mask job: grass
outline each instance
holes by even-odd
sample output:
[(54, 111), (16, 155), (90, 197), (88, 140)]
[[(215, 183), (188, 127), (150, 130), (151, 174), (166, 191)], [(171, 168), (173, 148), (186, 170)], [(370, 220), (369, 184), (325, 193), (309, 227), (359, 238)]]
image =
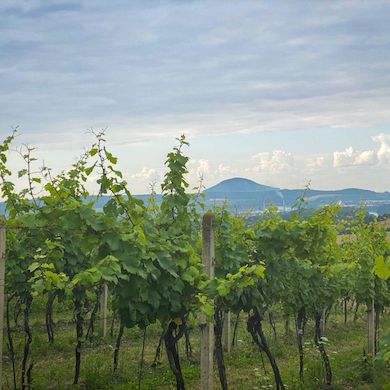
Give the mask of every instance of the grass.
[[(111, 373), (115, 338), (107, 337), (104, 341), (96, 338), (91, 342), (85, 342), (82, 351), (82, 364), (80, 385), (72, 386), (74, 359), (74, 349), (75, 331), (70, 308), (56, 304), (56, 311), (54, 317), (56, 322), (54, 346), (48, 344), (43, 322), (44, 314), (42, 306), (37, 304), (32, 314), (33, 340), (31, 348), (32, 359), (34, 363), (33, 374), (33, 390), (76, 389), (94, 390), (107, 389), (118, 390), (137, 389), (139, 376), (143, 332), (138, 329), (126, 329), (121, 347), (119, 367), (116, 373)], [(363, 351), (366, 344), (366, 330), (364, 321), (361, 317), (356, 323), (350, 322), (345, 325), (341, 322), (341, 314), (332, 313), (326, 331), (326, 336), (329, 340), (327, 347), (334, 375), (334, 389), (352, 390), (383, 389), (386, 382), (390, 382), (390, 371), (376, 368), (364, 360)], [(321, 360), (312, 340), (313, 324), (309, 321), (305, 337), (305, 371), (303, 384), (298, 379), (298, 357), (295, 336), (293, 331), (290, 336), (284, 336), (284, 325), (280, 320), (277, 324), (277, 339), (274, 338), (270, 327), (265, 323), (265, 328), (271, 348), (276, 358), (287, 389), (313, 390), (322, 388), (323, 374)], [(230, 389), (273, 389), (272, 371), (265, 357), (263, 366), (261, 356), (251, 341), (242, 315), (238, 333), (238, 343), (225, 358), (228, 380)], [(175, 381), (164, 354), (159, 365), (155, 369), (151, 367), (160, 334), (160, 326), (154, 325), (148, 328), (141, 383), (141, 389), (175, 389)], [(186, 358), (184, 340), (179, 343), (183, 372), (188, 389), (200, 390), (199, 383), (200, 372), (199, 365), (199, 333), (195, 325), (191, 333), (191, 341), (193, 349), (193, 357)], [(13, 389), (8, 350), (4, 348), (3, 389)], [(20, 362), (24, 339), (21, 329), (17, 329), (14, 334), (18, 362)], [(382, 323), (382, 331), (390, 330), (390, 317), (384, 317)], [(218, 374), (215, 370), (215, 389), (219, 388)]]

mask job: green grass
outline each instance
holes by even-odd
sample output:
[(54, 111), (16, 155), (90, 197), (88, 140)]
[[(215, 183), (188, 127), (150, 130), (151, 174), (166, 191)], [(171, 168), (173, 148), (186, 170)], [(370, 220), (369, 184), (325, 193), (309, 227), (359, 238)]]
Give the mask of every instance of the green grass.
[[(57, 303), (54, 318), (56, 322), (54, 345), (48, 345), (43, 320), (44, 316), (42, 306), (36, 304), (31, 320), (33, 327), (33, 342), (31, 348), (31, 356), (34, 363), (33, 374), (33, 389), (39, 390), (60, 389), (82, 389), (89, 390), (110, 389), (114, 390), (137, 389), (138, 383), (143, 332), (138, 329), (126, 330), (123, 338), (119, 367), (116, 373), (112, 374), (112, 363), (115, 338), (107, 337), (104, 341), (96, 338), (91, 342), (85, 342), (83, 347), (80, 385), (72, 386), (74, 362), (74, 348), (75, 332), (70, 308)], [(350, 322), (345, 325), (341, 322), (341, 315), (332, 313), (325, 335), (330, 340), (326, 347), (330, 357), (334, 378), (334, 389), (347, 390), (382, 389), (385, 383), (390, 381), (390, 371), (373, 367), (363, 359), (363, 353), (366, 343), (366, 331), (364, 321), (361, 317), (356, 323)], [(284, 325), (280, 320), (277, 324), (277, 337), (275, 341), (268, 323), (264, 325), (271, 348), (278, 362), (283, 379), (287, 389), (313, 390), (322, 388), (323, 374), (321, 360), (312, 340), (313, 324), (309, 321), (305, 337), (305, 376), (303, 384), (298, 379), (298, 356), (294, 332), (288, 338), (284, 334)], [(264, 369), (261, 356), (251, 341), (242, 316), (238, 334), (238, 343), (225, 358), (230, 389), (273, 389), (272, 371), (264, 355)], [(175, 389), (175, 380), (168, 366), (164, 352), (160, 364), (155, 368), (151, 368), (160, 332), (158, 324), (148, 328), (141, 384), (141, 389)], [(188, 389), (199, 389), (199, 333), (195, 323), (191, 335), (193, 354), (190, 360), (186, 358), (184, 340), (179, 343), (183, 372)], [(13, 389), (11, 379), (11, 366), (8, 357), (8, 351), (4, 346), (3, 389)], [(23, 345), (23, 334), (20, 327), (14, 333), (18, 364), (17, 380), (21, 380), (19, 369)], [(390, 330), (390, 318), (384, 317), (382, 321), (382, 331)], [(218, 374), (215, 370), (215, 388), (219, 388)]]

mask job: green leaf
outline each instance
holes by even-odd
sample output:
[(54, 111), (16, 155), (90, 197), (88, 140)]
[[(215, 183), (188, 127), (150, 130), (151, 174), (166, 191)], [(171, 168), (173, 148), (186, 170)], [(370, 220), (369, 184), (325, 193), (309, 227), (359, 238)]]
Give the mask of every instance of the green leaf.
[(184, 272), (182, 275), (182, 280), (187, 281), (185, 282), (193, 283), (194, 281), (194, 276), (189, 272)]
[(217, 287), (218, 294), (222, 297), (224, 297), (229, 294), (229, 290), (230, 291), (226, 283), (222, 282)]
[(28, 269), (30, 272), (34, 272), (36, 270), (40, 267), (40, 263), (36, 262), (33, 262), (28, 268)]
[(385, 263), (384, 258), (383, 256), (377, 256), (375, 259), (375, 263), (372, 272), (380, 278), (386, 280), (390, 277), (390, 267)]
[(90, 156), (95, 156), (97, 154), (98, 150), (98, 148), (94, 147), (95, 148), (91, 148), (89, 152)]
[(118, 159), (116, 158), (118, 157), (114, 157), (111, 153), (106, 150), (106, 148), (104, 148), (104, 150), (106, 157), (110, 163), (114, 164), (114, 165), (116, 164)]
[(19, 171), (18, 172), (18, 177), (20, 178), (25, 175), (27, 174), (27, 169), (23, 169)]
[(92, 172), (95, 166), (96, 165), (93, 165), (87, 168), (85, 168), (85, 172), (88, 177)]
[(120, 244), (120, 240), (118, 234), (114, 232), (110, 233), (107, 233), (104, 237), (111, 250), (115, 251), (119, 249)]
[(166, 271), (170, 274), (176, 278), (178, 277), (176, 266), (171, 257), (167, 256), (165, 253), (161, 253), (157, 258), (157, 260), (162, 269)]
[(255, 274), (258, 278), (262, 278), (264, 277), (265, 267), (260, 265), (255, 268)]

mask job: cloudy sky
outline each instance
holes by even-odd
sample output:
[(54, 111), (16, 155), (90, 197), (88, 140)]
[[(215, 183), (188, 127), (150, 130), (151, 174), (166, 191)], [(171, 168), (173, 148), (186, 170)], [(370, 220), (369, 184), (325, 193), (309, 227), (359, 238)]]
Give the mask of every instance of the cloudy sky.
[(17, 141), (37, 147), (39, 158), (56, 170), (66, 169), (93, 140), (85, 130), (106, 128), (111, 150), (117, 155), (134, 193), (148, 192), (149, 182), (162, 180), (165, 155), (175, 143), (174, 138), (185, 132), (190, 141), (190, 181), (196, 184), (198, 175), (203, 175), (205, 184), (211, 185), (225, 178), (240, 176), (253, 179), (261, 183), (286, 188), (302, 188), (310, 179), (312, 188), (323, 189), (358, 187), (382, 191), (390, 189), (390, 1), (242, 1), (54, 0), (0, 0), (0, 122), (1, 136), (8, 134), (13, 126), (18, 126), (22, 135)]

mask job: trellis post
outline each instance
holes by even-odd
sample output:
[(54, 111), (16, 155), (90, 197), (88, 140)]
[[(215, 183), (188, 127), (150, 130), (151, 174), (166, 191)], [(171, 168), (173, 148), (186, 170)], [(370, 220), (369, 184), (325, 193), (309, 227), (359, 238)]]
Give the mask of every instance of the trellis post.
[(2, 364), (3, 358), (2, 353), (3, 347), (2, 349), (3, 344), (4, 314), (5, 292), (5, 264), (6, 242), (6, 230), (4, 226), (0, 226), (0, 390), (1, 390), (2, 386)]
[(100, 299), (99, 306), (100, 315), (99, 322), (99, 334), (101, 337), (105, 337), (107, 333), (107, 311), (108, 291), (108, 287), (106, 283), (103, 283), (101, 287)]
[[(201, 390), (212, 390), (213, 386), (213, 372), (214, 338), (214, 325), (208, 321), (205, 315), (202, 315), (200, 323), (201, 337)], [(207, 213), (203, 216), (202, 227), (202, 260), (205, 272), (210, 279), (214, 278), (215, 251), (214, 234), (214, 215), (211, 213)]]
[(374, 300), (373, 298), (367, 306), (367, 319), (368, 341), (368, 354), (372, 357), (376, 356), (375, 355), (375, 321), (374, 304)]

